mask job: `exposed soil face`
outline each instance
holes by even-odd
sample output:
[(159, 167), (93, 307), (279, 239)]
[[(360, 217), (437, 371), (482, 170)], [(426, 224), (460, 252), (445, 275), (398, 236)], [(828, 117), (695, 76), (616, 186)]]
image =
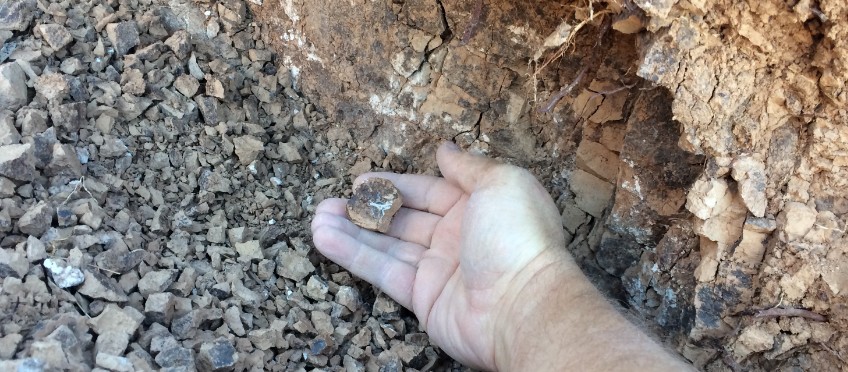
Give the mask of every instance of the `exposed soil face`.
[(0, 370), (155, 370), (300, 370), (422, 370), (463, 368), (432, 346), (410, 313), (315, 252), (308, 231), (315, 205), (328, 197), (349, 196), (353, 177), (370, 170), (437, 174), (433, 150), (444, 139), (532, 169), (550, 191), (560, 208), (571, 251), (595, 284), (702, 370), (844, 370), (848, 356), (848, 239), (845, 235), (848, 174), (848, 47), (848, 7), (840, 0), (740, 3), (729, 1), (648, 1), (566, 4), (556, 1), (517, 3), (495, 0), (357, 2), (286, 0), (48, 2), (25, 0), (0, 2), (0, 320)]
[(298, 72), (298, 87), (338, 125), (349, 128), (356, 145), (353, 173), (386, 167), (385, 157), (396, 159), (402, 170), (435, 173), (431, 150), (445, 138), (531, 168), (547, 185), (563, 210), (563, 222), (572, 237), (569, 247), (599, 286), (637, 313), (701, 369), (760, 369), (789, 368), (839, 370), (848, 346), (844, 287), (848, 273), (845, 264), (845, 220), (848, 204), (843, 188), (848, 180), (845, 161), (848, 115), (846, 25), (848, 7), (839, 1), (798, 2), (654, 1), (566, 4), (551, 2), (464, 1), (340, 2), (331, 7), (310, 1), (270, 1), (257, 8), (261, 19), (282, 33), (270, 42), (282, 52), (283, 64)]

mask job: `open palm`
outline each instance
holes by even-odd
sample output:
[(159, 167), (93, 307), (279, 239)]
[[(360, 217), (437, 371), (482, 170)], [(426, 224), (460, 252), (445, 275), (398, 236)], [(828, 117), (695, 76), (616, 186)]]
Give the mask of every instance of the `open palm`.
[(439, 148), (437, 159), (444, 178), (428, 176), (373, 173), (361, 176), (356, 183), (373, 176), (391, 180), (399, 189), (404, 199), (404, 207), (398, 212), (387, 235), (361, 229), (347, 219), (344, 199), (328, 199), (319, 205), (312, 223), (313, 238), (316, 246), (322, 254), (379, 288), (403, 306), (413, 311), (436, 344), (459, 361), (479, 368), (494, 369), (497, 349), (495, 334), (507, 323), (519, 320), (509, 318), (509, 310), (533, 275), (552, 263), (570, 259), (560, 247), (565, 243), (559, 216), (551, 198), (531, 174), (519, 168), (500, 164), (489, 159), (462, 152), (450, 143)]

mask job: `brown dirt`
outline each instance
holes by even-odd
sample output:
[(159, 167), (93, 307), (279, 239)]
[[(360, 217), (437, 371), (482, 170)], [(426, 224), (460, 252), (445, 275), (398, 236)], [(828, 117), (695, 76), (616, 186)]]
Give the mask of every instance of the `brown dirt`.
[(431, 344), (412, 316), (392, 301), (320, 256), (311, 246), (308, 225), (316, 204), (329, 197), (348, 195), (354, 176), (372, 170), (437, 174), (433, 151), (446, 138), (533, 170), (556, 198), (570, 242), (568, 248), (600, 289), (699, 368), (706, 370), (842, 370), (848, 357), (848, 238), (846, 234), (848, 167), (848, 47), (848, 6), (837, 0), (739, 3), (730, 1), (512, 2), (498, 0), (334, 2), (283, 0), (49, 2), (0, 0), (0, 354), (0, 369), (213, 369), (438, 370), (462, 368)]

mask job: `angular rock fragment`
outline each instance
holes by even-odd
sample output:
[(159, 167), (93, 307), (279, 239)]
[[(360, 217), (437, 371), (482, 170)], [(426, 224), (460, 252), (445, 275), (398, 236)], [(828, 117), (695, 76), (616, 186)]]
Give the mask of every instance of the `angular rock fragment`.
[(24, 277), (29, 270), (29, 263), (24, 255), (17, 251), (4, 249), (0, 248), (0, 278), (14, 277), (20, 279)]
[(579, 208), (597, 218), (601, 218), (605, 209), (609, 204), (615, 189), (613, 185), (583, 170), (577, 169), (572, 174), (569, 185), (575, 196), (575, 202)]
[(252, 260), (260, 260), (264, 258), (261, 247), (258, 240), (253, 240), (242, 243), (236, 243), (235, 248), (239, 256), (238, 260), (242, 262), (249, 262)]
[(191, 53), (190, 34), (184, 30), (178, 30), (171, 35), (164, 43), (173, 51), (175, 56), (180, 60), (184, 60)]
[(74, 178), (79, 178), (82, 174), (82, 165), (76, 152), (73, 146), (69, 144), (63, 144), (57, 143), (53, 145), (52, 155), (52, 159), (45, 169), (45, 174), (49, 176), (66, 176)]
[(160, 270), (156, 271), (151, 271), (145, 274), (138, 283), (139, 292), (143, 295), (149, 295), (156, 293), (164, 292), (176, 279), (178, 274), (176, 270)]
[(145, 316), (146, 321), (157, 323), (169, 326), (175, 309), (175, 299), (173, 294), (165, 292), (152, 294), (148, 297), (145, 303)]
[(137, 310), (128, 306), (123, 308), (114, 304), (108, 304), (101, 314), (96, 317), (89, 320), (88, 323), (97, 334), (103, 334), (109, 332), (120, 332), (129, 335), (134, 335), (144, 319), (144, 315)]
[(276, 270), (277, 274), (284, 277), (295, 281), (299, 281), (303, 279), (315, 270), (309, 259), (294, 252), (281, 252), (276, 259), (277, 266)]
[(50, 227), (53, 215), (53, 208), (47, 203), (42, 201), (27, 210), (27, 212), (18, 220), (18, 228), (22, 233), (39, 237)]
[(194, 96), (197, 92), (199, 88), (200, 84), (195, 78), (190, 75), (181, 75), (177, 77), (174, 83), (174, 87), (182, 94), (190, 98)]
[(778, 216), (777, 220), (778, 226), (782, 231), (786, 241), (797, 241), (802, 239), (813, 227), (816, 222), (816, 218), (818, 213), (815, 209), (805, 204), (797, 202), (789, 202), (785, 204), (783, 211)]
[(132, 48), (138, 45), (140, 41), (138, 29), (134, 21), (128, 21), (124, 22), (107, 24), (106, 31), (117, 56), (124, 56)]
[(107, 370), (119, 372), (131, 372), (136, 370), (132, 362), (128, 358), (114, 355), (106, 353), (98, 353), (95, 358), (95, 362), (97, 366)]
[(23, 31), (28, 28), (34, 16), (33, 12), (36, 8), (36, 0), (19, 0), (17, 1), (8, 1), (0, 2), (0, 30), (17, 31)]
[(70, 265), (66, 262), (62, 260), (56, 260), (47, 258), (42, 265), (49, 271), (54, 282), (61, 288), (69, 288), (81, 284), (84, 280), (85, 277), (83, 272), (79, 269)]
[(23, 71), (17, 63), (12, 62), (0, 65), (0, 92), (4, 92), (0, 97), (0, 110), (9, 110), (14, 111), (27, 104), (28, 100), (27, 93), (26, 76)]
[(377, 231), (384, 233), (388, 232), (392, 219), (402, 205), (403, 199), (399, 191), (389, 180), (381, 178), (371, 178), (356, 187), (353, 194), (347, 204), (347, 209), (348, 215), (353, 223), (365, 229)]
[(20, 143), (21, 138), (20, 134), (15, 126), (15, 117), (13, 112), (6, 110), (8, 111), (0, 111), (0, 146), (16, 144)]
[(247, 135), (233, 138), (233, 144), (235, 147), (235, 152), (240, 161), (243, 165), (248, 165), (256, 159), (264, 150), (264, 144), (261, 140), (254, 136)]
[(239, 358), (238, 354), (230, 341), (225, 338), (219, 338), (214, 341), (206, 342), (201, 345), (199, 354), (197, 358), (197, 365), (200, 370), (217, 372), (222, 371), (232, 371)]
[(97, 272), (89, 270), (84, 270), (85, 278), (83, 286), (79, 288), (79, 293), (90, 297), (113, 302), (124, 302), (129, 299), (124, 291), (115, 280)]
[(72, 35), (64, 26), (57, 24), (41, 24), (36, 27), (37, 30), (52, 49), (57, 50), (61, 49), (70, 43), (73, 39)]
[(767, 180), (765, 168), (765, 163), (750, 156), (742, 156), (733, 161), (731, 175), (738, 183), (738, 191), (750, 212), (757, 217), (764, 217), (767, 205), (766, 194), (766, 186)]

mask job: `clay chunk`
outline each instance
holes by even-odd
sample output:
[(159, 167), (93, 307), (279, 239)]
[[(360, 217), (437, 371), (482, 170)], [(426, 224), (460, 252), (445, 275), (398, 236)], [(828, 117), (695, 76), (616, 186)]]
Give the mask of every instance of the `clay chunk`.
[(347, 212), (352, 222), (358, 226), (367, 229), (384, 233), (388, 232), (392, 219), (396, 213), (402, 206), (403, 199), (398, 189), (389, 180), (381, 178), (370, 178), (362, 183), (355, 189), (351, 198), (347, 204)]

